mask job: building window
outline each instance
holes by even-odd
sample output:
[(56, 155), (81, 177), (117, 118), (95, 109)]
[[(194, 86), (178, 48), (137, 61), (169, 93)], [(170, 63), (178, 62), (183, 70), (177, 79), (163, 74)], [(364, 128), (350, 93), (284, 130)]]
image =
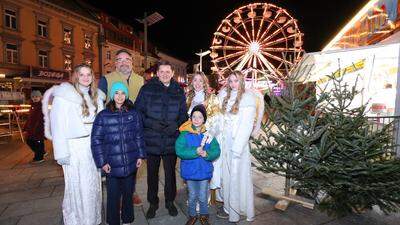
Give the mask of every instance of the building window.
[(107, 60), (111, 60), (111, 51), (107, 51), (106, 56)]
[(5, 26), (8, 28), (16, 30), (17, 28), (17, 12), (13, 10), (7, 9), (5, 11)]
[(69, 54), (65, 54), (64, 57), (64, 70), (67, 71), (72, 71), (72, 56)]
[(64, 27), (63, 30), (63, 43), (66, 45), (72, 45), (72, 29), (70, 28)]
[(15, 44), (6, 44), (6, 57), (7, 63), (12, 64), (18, 64), (18, 46)]
[(41, 37), (47, 38), (48, 34), (47, 22), (40, 20), (38, 20), (38, 35)]
[(87, 49), (91, 49), (92, 47), (92, 36), (88, 34), (85, 34), (84, 37), (84, 48)]
[(48, 53), (47, 51), (39, 50), (38, 55), (39, 53), (39, 66), (42, 68), (48, 68)]

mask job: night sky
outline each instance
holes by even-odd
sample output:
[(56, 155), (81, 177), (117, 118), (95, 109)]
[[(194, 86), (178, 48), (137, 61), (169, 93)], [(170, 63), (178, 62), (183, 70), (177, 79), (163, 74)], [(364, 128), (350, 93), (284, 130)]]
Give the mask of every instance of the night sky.
[[(201, 49), (208, 50), (211, 44), (213, 34), (222, 20), (235, 9), (243, 5), (258, 1), (214, 0), (207, 0), (185, 1), (191, 2), (190, 5), (184, 1), (154, 0), (130, 1), (134, 6), (127, 6), (123, 0), (86, 0), (95, 6), (118, 18), (134, 26), (134, 28), (142, 30), (142, 25), (136, 21), (136, 18), (142, 18), (145, 11), (150, 14), (156, 11), (165, 17), (163, 20), (149, 27), (149, 38), (154, 44), (162, 49), (166, 49), (168, 53), (176, 57), (189, 62), (197, 61), (198, 57), (194, 53)], [(299, 27), (304, 34), (304, 47), (307, 52), (311, 52), (320, 51), (334, 36), (369, 0), (271, 0), (267, 2), (286, 9), (292, 16), (298, 20)]]

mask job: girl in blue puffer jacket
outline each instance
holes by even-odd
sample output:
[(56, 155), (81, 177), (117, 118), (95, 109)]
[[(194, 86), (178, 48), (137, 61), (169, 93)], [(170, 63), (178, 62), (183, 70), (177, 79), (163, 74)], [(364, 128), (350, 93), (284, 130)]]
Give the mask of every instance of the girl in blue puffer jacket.
[(135, 180), (137, 169), (141, 166), (142, 161), (145, 157), (145, 153), (142, 126), (142, 121), (139, 113), (133, 109), (133, 103), (128, 98), (129, 95), (128, 90), (124, 83), (120, 82), (116, 82), (112, 84), (109, 95), (111, 100), (106, 106), (106, 109), (100, 112), (96, 117), (93, 126), (91, 140), (91, 146), (94, 160), (98, 168), (102, 168), (106, 172), (107, 194), (107, 223), (111, 225), (120, 225), (120, 200), (122, 196), (122, 214), (121, 218), (123, 224), (129, 224), (133, 222), (134, 218), (133, 206), (131, 201), (135, 187)]
[[(212, 161), (218, 158), (220, 154), (220, 149), (217, 141), (214, 137), (211, 142), (204, 140), (205, 136), (204, 137), (205, 128), (204, 124), (207, 118), (205, 106), (201, 105), (197, 105), (191, 110), (190, 120), (183, 124), (179, 129), (181, 132), (176, 142), (175, 147), (177, 156), (181, 159), (180, 170), (182, 178), (186, 180), (189, 192), (189, 219), (186, 224), (195, 224), (198, 218), (202, 225), (209, 225), (208, 216), (208, 200), (209, 182), (212, 177), (213, 171)], [(200, 216), (197, 218), (196, 208), (197, 200), (200, 207)]]

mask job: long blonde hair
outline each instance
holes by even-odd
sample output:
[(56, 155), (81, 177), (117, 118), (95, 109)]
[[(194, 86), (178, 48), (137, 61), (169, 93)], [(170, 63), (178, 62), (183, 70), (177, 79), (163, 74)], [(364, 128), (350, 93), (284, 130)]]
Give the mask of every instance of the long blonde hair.
[(89, 93), (92, 103), (95, 107), (95, 113), (97, 112), (98, 106), (97, 101), (98, 97), (97, 86), (95, 80), (94, 74), (92, 69), (89, 65), (85, 64), (80, 64), (76, 66), (75, 66), (73, 70), (73, 73), (71, 79), (72, 84), (77, 92), (82, 98), (82, 115), (85, 116), (89, 116), (90, 112), (89, 113), (89, 108), (87, 103), (82, 92), (79, 87), (79, 74), (81, 69), (84, 68), (88, 68), (92, 77), (92, 82), (90, 85), (89, 89)]
[[(205, 94), (205, 98), (204, 102), (207, 103), (209, 98), (210, 98), (209, 87), (209, 82), (207, 76), (202, 72), (199, 71), (194, 73), (192, 79), (188, 88), (187, 96), (187, 100), (186, 103), (188, 108), (190, 108), (192, 101), (195, 95), (195, 89), (193, 83), (194, 80), (196, 76), (200, 76), (202, 78), (203, 82), (203, 89)], [(205, 107), (207, 107), (206, 104)]]
[(235, 114), (237, 114), (239, 110), (239, 104), (243, 94), (245, 91), (245, 86), (244, 75), (242, 72), (238, 71), (233, 71), (229, 76), (227, 79), (228, 79), (228, 81), (226, 89), (227, 94), (224, 99), (222, 105), (222, 112), (225, 113), (227, 112), (227, 105), (231, 95), (232, 90), (229, 84), (229, 79), (231, 76), (235, 76), (239, 81), (239, 86), (237, 96), (235, 101), (230, 110), (230, 113)]

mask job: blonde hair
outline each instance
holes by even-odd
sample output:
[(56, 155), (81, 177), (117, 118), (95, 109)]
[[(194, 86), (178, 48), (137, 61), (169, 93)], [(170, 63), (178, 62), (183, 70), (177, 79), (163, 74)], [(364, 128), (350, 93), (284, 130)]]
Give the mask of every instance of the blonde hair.
[(79, 74), (81, 69), (83, 68), (87, 68), (90, 70), (90, 74), (92, 77), (92, 81), (89, 88), (89, 93), (92, 103), (95, 107), (95, 113), (97, 112), (98, 106), (97, 101), (98, 97), (97, 86), (95, 80), (94, 74), (92, 69), (89, 65), (85, 64), (80, 64), (76, 66), (75, 66), (73, 70), (73, 73), (71, 79), (72, 84), (77, 92), (82, 98), (82, 115), (85, 116), (89, 116), (90, 112), (89, 113), (89, 108), (87, 103), (82, 92), (79, 87)]
[[(207, 76), (202, 72), (198, 72), (200, 71), (193, 73), (192, 79), (188, 88), (187, 99), (186, 103), (188, 108), (190, 108), (192, 101), (195, 95), (195, 89), (193, 83), (194, 80), (196, 76), (200, 76), (202, 78), (203, 82), (203, 89), (205, 94), (205, 98), (204, 102), (207, 103), (210, 96), (211, 95), (208, 90), (209, 90), (209, 82)], [(207, 107), (206, 105), (203, 106)]]
[(224, 99), (222, 105), (222, 112), (225, 113), (227, 112), (227, 105), (231, 95), (232, 90), (229, 84), (229, 79), (231, 76), (235, 76), (239, 81), (239, 86), (237, 96), (235, 101), (230, 110), (230, 113), (235, 114), (237, 114), (239, 110), (239, 104), (243, 94), (245, 91), (245, 86), (244, 75), (242, 72), (238, 71), (233, 71), (228, 77), (227, 79), (228, 81), (227, 87), (226, 88), (227, 94)]

